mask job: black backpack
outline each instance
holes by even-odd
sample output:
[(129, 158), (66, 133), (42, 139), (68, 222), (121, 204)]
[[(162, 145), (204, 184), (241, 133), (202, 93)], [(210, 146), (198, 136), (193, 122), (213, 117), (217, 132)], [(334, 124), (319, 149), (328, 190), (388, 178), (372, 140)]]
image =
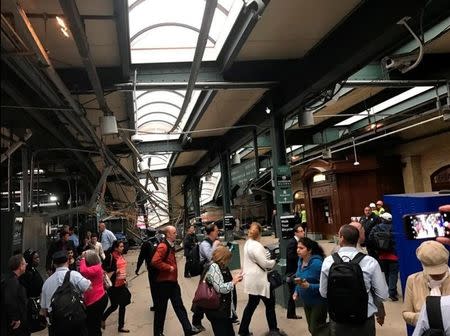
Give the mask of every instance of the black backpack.
[(188, 257), (189, 259), (190, 272), (189, 272), (191, 276), (196, 276), (201, 275), (204, 269), (206, 259), (202, 263), (200, 260), (200, 253), (199, 244), (197, 243), (192, 249)]
[(362, 270), (359, 264), (361, 260), (365, 257), (365, 254), (359, 253), (351, 260), (344, 262), (341, 258), (338, 253), (335, 253), (331, 255), (334, 261), (329, 271), (327, 297), (330, 318), (337, 323), (352, 324), (362, 324), (367, 320), (368, 302), (368, 295), (363, 276)]
[(82, 295), (70, 281), (70, 275), (71, 271), (70, 270), (66, 272), (62, 285), (60, 285), (52, 296), (50, 305), (52, 309), (50, 315), (53, 327), (57, 328), (58, 324), (66, 330), (75, 329), (79, 328), (80, 324), (84, 323), (86, 316), (85, 306), (83, 300)]
[(426, 308), (429, 325), (430, 329), (426, 330), (421, 336), (444, 336), (445, 334), (442, 317), (441, 304), (440, 306), (441, 296), (428, 296), (426, 299)]
[(391, 230), (391, 228), (386, 226), (378, 226), (373, 229), (373, 238), (374, 248), (379, 251), (392, 251), (393, 249), (393, 236)]

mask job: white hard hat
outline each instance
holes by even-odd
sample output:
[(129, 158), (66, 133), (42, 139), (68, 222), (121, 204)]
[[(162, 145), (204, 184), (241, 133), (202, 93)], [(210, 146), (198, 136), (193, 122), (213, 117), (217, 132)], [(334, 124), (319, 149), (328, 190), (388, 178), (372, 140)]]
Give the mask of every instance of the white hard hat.
[(376, 208), (375, 202), (374, 204), (373, 202), (369, 204), (369, 207), (374, 208)]
[(386, 221), (392, 221), (392, 215), (390, 213), (386, 212), (385, 212), (379, 216), (381, 217), (381, 218)]

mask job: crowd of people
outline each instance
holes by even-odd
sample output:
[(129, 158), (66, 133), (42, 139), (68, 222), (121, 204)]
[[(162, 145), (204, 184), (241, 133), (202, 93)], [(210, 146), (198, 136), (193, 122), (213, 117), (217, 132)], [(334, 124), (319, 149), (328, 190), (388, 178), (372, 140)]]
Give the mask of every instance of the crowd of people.
[[(338, 234), (338, 247), (327, 257), (319, 243), (306, 236), (306, 220), (295, 225), (293, 238), (288, 241), (286, 253), (286, 281), (290, 292), (286, 318), (297, 321), (303, 317), (296, 314), (295, 300), (302, 299), (306, 321), (310, 335), (376, 335), (375, 323), (384, 324), (385, 312), (383, 302), (387, 300), (397, 301), (398, 263), (392, 231), (392, 218), (380, 201), (366, 207), (361, 218), (341, 227)], [(2, 335), (26, 335), (48, 327), (48, 335), (101, 335), (109, 315), (118, 310), (117, 332), (130, 333), (125, 326), (126, 307), (131, 303), (131, 294), (127, 285), (127, 260), (123, 255), (124, 243), (115, 239), (115, 235), (100, 222), (98, 235), (90, 232), (81, 242), (71, 229), (65, 228), (61, 231), (59, 240), (51, 244), (46, 260), (46, 269), (49, 276), (45, 281), (37, 270), (40, 262), (39, 252), (28, 250), (22, 255), (11, 256), (9, 263), (10, 274), (2, 284), (2, 298), (5, 310), (2, 316)], [(254, 335), (249, 328), (255, 311), (261, 300), (265, 306), (265, 313), (269, 336), (286, 335), (278, 326), (275, 293), (268, 276), (276, 264), (260, 241), (263, 227), (255, 221), (250, 225), (243, 251), (243, 266), (241, 272), (232, 274), (229, 268), (232, 255), (229, 248), (218, 240), (218, 227), (212, 223), (205, 227), (206, 238), (199, 244), (196, 239), (194, 227), (189, 227), (184, 240), (184, 254), (186, 258), (184, 277), (191, 278), (192, 252), (198, 246), (199, 260), (203, 268), (199, 283), (206, 282), (219, 298), (218, 305), (213, 308), (198, 304), (195, 298), (190, 309), (193, 313), (191, 322), (184, 304), (178, 278), (178, 267), (175, 253), (176, 227), (166, 225), (163, 235), (145, 240), (142, 245), (135, 274), (139, 274), (139, 270), (144, 261), (147, 267), (154, 314), (153, 329), (154, 336), (163, 336), (168, 303), (170, 301), (185, 335), (195, 335), (205, 330), (203, 322), (205, 316), (210, 322), (215, 336), (235, 336), (234, 325), (239, 325), (238, 334), (242, 336)], [(449, 243), (443, 237), (440, 242), (429, 240), (423, 242), (415, 252), (424, 269), (420, 272), (409, 275), (405, 288), (403, 317), (406, 323), (415, 327), (414, 336), (419, 335), (430, 328), (427, 312), (430, 297), (443, 297), (438, 302), (444, 316), (450, 312), (449, 299), (450, 292), (449, 253), (442, 243)], [(248, 297), (241, 319), (238, 318), (236, 288), (243, 281), (243, 291)], [(450, 333), (449, 321), (443, 319), (444, 332)], [(71, 303), (67, 305), (67, 294)]]

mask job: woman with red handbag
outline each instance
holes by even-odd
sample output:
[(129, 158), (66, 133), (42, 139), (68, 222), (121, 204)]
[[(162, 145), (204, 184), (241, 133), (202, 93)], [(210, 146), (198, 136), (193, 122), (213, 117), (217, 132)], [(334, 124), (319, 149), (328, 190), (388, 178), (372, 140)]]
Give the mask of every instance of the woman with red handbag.
[(232, 275), (228, 267), (232, 255), (230, 251), (227, 247), (220, 245), (214, 251), (212, 257), (212, 263), (209, 267), (204, 277), (206, 282), (212, 287), (219, 296), (219, 307), (215, 309), (206, 309), (203, 307), (206, 316), (211, 323), (213, 330), (215, 336), (234, 336), (235, 334), (233, 327), (232, 320), (234, 309), (232, 292), (236, 284), (242, 280), (242, 274)]

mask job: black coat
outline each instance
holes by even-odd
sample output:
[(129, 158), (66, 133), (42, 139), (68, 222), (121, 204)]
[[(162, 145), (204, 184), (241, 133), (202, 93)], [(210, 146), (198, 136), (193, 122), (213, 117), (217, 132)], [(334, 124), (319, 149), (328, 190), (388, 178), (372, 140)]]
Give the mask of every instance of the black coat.
[(187, 234), (184, 239), (183, 243), (184, 251), (184, 256), (187, 257), (189, 256), (191, 252), (195, 245), (198, 241), (196, 236), (194, 232), (193, 234)]
[(291, 274), (296, 272), (298, 267), (298, 262), (297, 245), (298, 245), (297, 241), (294, 236), (292, 238), (288, 240), (286, 251), (287, 260), (286, 263), (286, 274)]
[[(18, 335), (22, 336), (29, 335), (27, 319), (27, 313), (28, 301), (25, 288), (21, 284), (15, 273), (12, 272), (7, 275), (2, 287), (1, 301), (2, 307), (1, 330), (3, 335)], [(19, 328), (13, 331), (10, 327), (11, 321), (17, 321), (21, 321)]]

